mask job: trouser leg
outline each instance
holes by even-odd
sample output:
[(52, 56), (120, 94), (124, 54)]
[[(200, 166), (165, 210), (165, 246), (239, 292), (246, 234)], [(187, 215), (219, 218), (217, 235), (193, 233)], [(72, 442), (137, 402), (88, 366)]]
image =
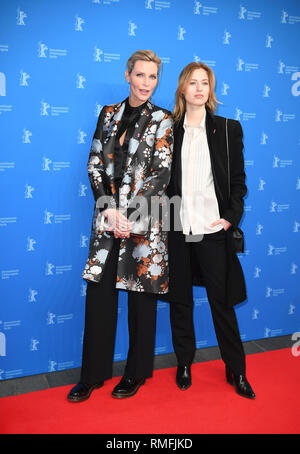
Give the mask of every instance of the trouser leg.
[(151, 377), (153, 372), (153, 367), (155, 340), (156, 316), (157, 299), (156, 294), (132, 292), (128, 292), (128, 317), (129, 339), (129, 347), (124, 376), (137, 379), (137, 380)]
[(118, 301), (118, 292), (115, 287), (119, 249), (119, 241), (114, 241), (114, 246), (107, 259), (103, 276), (100, 283), (88, 282), (87, 287), (84, 337), (83, 344), (82, 365), (80, 381), (87, 384), (93, 384), (112, 377), (112, 369), (115, 341), (117, 319)]
[(230, 308), (224, 307), (224, 304), (217, 301), (212, 301), (211, 299), (210, 304), (214, 326), (222, 359), (236, 374), (245, 374), (245, 356), (242, 342), (241, 342), (238, 325), (234, 308)]
[(187, 304), (185, 304), (174, 302), (170, 302), (170, 319), (172, 334), (172, 341), (177, 360), (179, 366), (189, 366), (192, 362), (194, 358), (196, 347), (194, 328), (193, 311), (193, 301), (191, 301)]
[(226, 303), (226, 273), (227, 261), (225, 241), (223, 238), (217, 240), (204, 238), (203, 241), (193, 246), (201, 272), (205, 281), (205, 285), (210, 306), (216, 335), (222, 359), (226, 364), (230, 366), (235, 373), (240, 374), (245, 374), (245, 355), (240, 335), (234, 307), (229, 307)]
[[(181, 366), (189, 366), (193, 361), (196, 349), (196, 344), (194, 328), (194, 307), (193, 296), (192, 275), (191, 271), (186, 272), (185, 268), (191, 269), (191, 264), (190, 243), (184, 243), (181, 252), (180, 260), (176, 257), (176, 253), (170, 251), (170, 256), (173, 256), (173, 260), (177, 260), (178, 262), (176, 266), (182, 271), (177, 273), (178, 278), (181, 274), (185, 276), (184, 280), (179, 284), (183, 286), (182, 294), (186, 296), (184, 301), (170, 301), (169, 305), (170, 311), (170, 321), (172, 336), (172, 342), (178, 365)], [(173, 249), (177, 243), (173, 241)], [(178, 241), (182, 241), (181, 237)]]

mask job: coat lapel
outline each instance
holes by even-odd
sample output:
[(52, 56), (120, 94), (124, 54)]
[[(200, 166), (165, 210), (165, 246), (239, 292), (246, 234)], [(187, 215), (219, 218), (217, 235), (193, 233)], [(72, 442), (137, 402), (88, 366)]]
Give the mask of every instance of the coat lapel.
[(213, 113), (210, 112), (210, 110), (206, 109), (206, 130), (208, 145), (209, 150), (210, 154), (211, 165), (213, 177), (217, 198), (223, 199), (223, 194), (219, 187), (218, 182), (216, 175), (216, 171), (218, 155), (217, 142), (218, 133), (216, 124)]
[(174, 172), (174, 185), (175, 193), (181, 196), (182, 194), (182, 163), (181, 161), (182, 157), (182, 153), (181, 153), (184, 134), (184, 130), (183, 126), (184, 120), (184, 115), (181, 120), (177, 123), (175, 123), (174, 128), (174, 156), (173, 160)]
[(116, 192), (114, 180), (114, 152), (115, 140), (116, 136), (125, 107), (125, 101), (122, 102), (114, 106), (114, 111), (107, 127), (107, 130), (104, 123), (104, 132), (106, 132), (106, 137), (103, 146), (103, 156), (105, 172), (107, 178), (111, 189), (111, 193), (114, 195)]
[(151, 112), (152, 108), (152, 104), (148, 101), (145, 107), (142, 111), (137, 123), (137, 127), (135, 127), (133, 136), (130, 140), (128, 146), (128, 152), (127, 159), (125, 167), (124, 175), (126, 172), (136, 151), (137, 151), (138, 147), (143, 136), (147, 126), (149, 123), (149, 119)]
[[(184, 120), (184, 114), (180, 121), (174, 125), (174, 156), (173, 160), (174, 186), (173, 186), (177, 195), (182, 195), (182, 152), (181, 154), (184, 134), (184, 130), (183, 126)], [(216, 193), (218, 198), (223, 199), (222, 191), (220, 190), (216, 176), (216, 162), (218, 158), (217, 141), (217, 137), (218, 133), (216, 123), (214, 119), (214, 115), (206, 108), (206, 131), (209, 151), (210, 153), (211, 164)]]
[[(133, 158), (138, 149), (142, 139), (147, 126), (149, 126), (152, 107), (152, 105), (149, 101), (143, 109), (140, 116), (137, 121), (134, 131), (133, 136), (129, 141), (128, 146), (127, 156), (122, 180), (120, 187), (120, 194), (122, 194), (122, 189), (124, 185), (132, 185), (132, 173), (129, 169)], [(119, 204), (122, 209), (127, 207), (128, 198), (135, 194), (138, 188), (133, 189), (131, 186), (131, 192), (126, 191), (126, 197), (119, 197)]]
[(125, 100), (121, 102), (112, 106), (113, 111), (112, 112), (108, 112), (108, 115), (110, 115), (109, 123), (108, 124), (104, 123), (104, 130), (106, 133), (105, 143), (108, 143), (109, 140), (117, 134), (118, 126), (122, 117), (125, 107), (125, 101), (127, 100)]
[[(104, 132), (106, 132), (106, 137), (103, 146), (103, 155), (105, 172), (108, 179), (113, 196), (116, 192), (114, 180), (114, 151), (116, 136), (118, 132), (120, 123), (125, 109), (126, 99), (124, 101), (114, 106), (114, 111), (106, 128), (104, 124)], [(128, 185), (128, 176), (127, 171), (132, 159), (138, 148), (141, 140), (148, 125), (153, 105), (148, 101), (141, 113), (141, 115), (137, 122), (137, 126), (134, 130), (133, 136), (130, 140), (128, 146), (127, 158), (124, 171), (123, 179), (121, 185), (122, 187), (125, 177)]]

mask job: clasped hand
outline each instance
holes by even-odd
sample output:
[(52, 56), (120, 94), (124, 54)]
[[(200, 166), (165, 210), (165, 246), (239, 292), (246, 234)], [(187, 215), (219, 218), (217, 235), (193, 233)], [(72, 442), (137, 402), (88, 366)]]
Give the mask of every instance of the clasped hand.
[(109, 225), (106, 229), (108, 231), (113, 231), (115, 238), (126, 238), (130, 237), (130, 232), (134, 223), (129, 221), (119, 210), (115, 209), (106, 209), (103, 214), (105, 217)]

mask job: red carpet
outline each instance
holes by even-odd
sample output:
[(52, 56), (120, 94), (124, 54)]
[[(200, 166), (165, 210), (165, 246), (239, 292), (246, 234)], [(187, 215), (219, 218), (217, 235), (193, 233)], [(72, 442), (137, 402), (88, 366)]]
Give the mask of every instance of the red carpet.
[(257, 396), (255, 400), (246, 399), (236, 394), (233, 387), (226, 383), (224, 376), (224, 366), (221, 360), (195, 364), (192, 368), (193, 378), (193, 386), (186, 391), (179, 391), (174, 382), (176, 368), (155, 371), (153, 377), (146, 382), (134, 397), (122, 400), (112, 398), (110, 393), (120, 378), (115, 378), (105, 383), (105, 387), (94, 391), (89, 400), (81, 403), (69, 403), (66, 399), (70, 386), (35, 392), (1, 399), (0, 433), (6, 434), (145, 434), (300, 434), (300, 356), (294, 358), (290, 348), (271, 352), (247, 355), (247, 376)]

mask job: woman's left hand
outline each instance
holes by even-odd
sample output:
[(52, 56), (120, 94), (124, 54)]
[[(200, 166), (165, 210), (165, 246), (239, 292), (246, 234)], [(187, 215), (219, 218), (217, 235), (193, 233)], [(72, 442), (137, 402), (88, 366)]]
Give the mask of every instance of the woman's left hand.
[(223, 227), (224, 231), (226, 231), (231, 227), (231, 223), (226, 220), (222, 218), (214, 222), (209, 226), (211, 227), (215, 227), (213, 226), (220, 225), (220, 223)]

